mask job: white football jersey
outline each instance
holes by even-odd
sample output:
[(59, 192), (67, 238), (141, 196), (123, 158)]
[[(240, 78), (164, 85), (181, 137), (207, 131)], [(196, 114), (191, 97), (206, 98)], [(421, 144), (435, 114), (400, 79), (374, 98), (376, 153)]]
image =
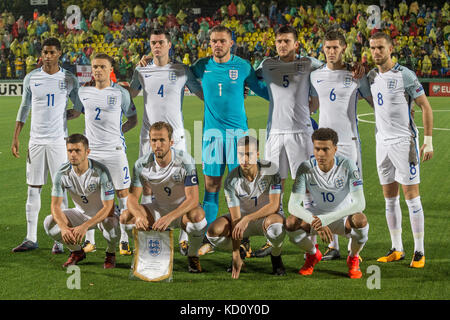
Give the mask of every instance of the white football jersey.
[(340, 144), (350, 144), (354, 140), (359, 140), (358, 124), (357, 117), (357, 109), (358, 95), (360, 94), (365, 98), (369, 98), (371, 95), (367, 79), (365, 76), (361, 79), (354, 79), (351, 71), (346, 70), (331, 70), (325, 65), (319, 69), (312, 72), (310, 77), (311, 85), (311, 96), (316, 96), (319, 100), (319, 122), (318, 124), (320, 128), (331, 128), (337, 132)]
[(31, 109), (30, 144), (42, 144), (64, 143), (64, 138), (68, 136), (67, 129), (66, 109), (69, 97), (74, 105), (78, 105), (77, 98), (77, 93), (79, 86), (77, 78), (70, 72), (62, 68), (56, 73), (51, 75), (38, 68), (26, 75), (23, 82), (23, 91), (22, 100), (16, 120), (21, 122), (25, 122)]
[(255, 212), (270, 203), (269, 194), (281, 194), (281, 179), (278, 172), (274, 174), (273, 164), (268, 161), (258, 160), (258, 173), (255, 179), (252, 181), (247, 180), (243, 175), (240, 165), (230, 172), (225, 181), (224, 186), (225, 197), (229, 208), (239, 206), (242, 216)]
[(82, 110), (85, 114), (85, 134), (89, 142), (90, 149), (109, 151), (107, 150), (115, 150), (118, 148), (126, 148), (124, 136), (122, 130), (122, 113), (128, 118), (136, 114), (136, 108), (131, 104), (130, 95), (126, 89), (117, 84), (112, 83), (112, 85), (101, 90), (92, 86), (80, 87), (78, 94), (84, 110)]
[(379, 72), (377, 68), (372, 69), (368, 74), (368, 78), (373, 98), (375, 112), (375, 116), (377, 135), (377, 141), (386, 144), (392, 144), (406, 138), (415, 138), (419, 135), (414, 122), (411, 116), (411, 109), (414, 99), (426, 93), (413, 71), (397, 63), (392, 69), (384, 73)]
[(325, 173), (319, 167), (314, 156), (309, 160), (302, 163), (298, 169), (292, 190), (293, 193), (300, 193), (305, 194), (307, 189), (310, 193), (313, 200), (313, 206), (312, 210), (316, 210), (320, 212), (333, 212), (347, 197), (349, 193), (361, 188), (363, 184), (356, 163), (342, 156), (335, 156), (335, 162), (333, 168), (329, 171)]
[(185, 84), (193, 94), (202, 90), (201, 86), (187, 66), (177, 62), (173, 62), (162, 66), (158, 66), (152, 63), (144, 67), (136, 67), (130, 85), (131, 88), (138, 90), (143, 89), (144, 104), (143, 129), (140, 136), (148, 136), (148, 132), (151, 125), (156, 122), (161, 121), (167, 122), (174, 128), (174, 137), (180, 137), (184, 135), (184, 130), (182, 106)]
[(284, 62), (278, 58), (268, 58), (263, 61), (257, 71), (258, 76), (262, 76), (267, 85), (269, 93), (270, 99), (269, 113), (267, 125), (267, 132), (271, 134), (297, 133), (302, 132), (308, 133), (313, 131), (310, 119), (309, 102), (309, 96), (310, 86), (309, 77), (311, 72), (320, 67), (323, 63), (314, 58), (308, 57), (301, 57), (291, 62)]
[(100, 163), (92, 159), (88, 159), (89, 163), (89, 167), (87, 171), (80, 176), (75, 173), (70, 162), (63, 164), (57, 172), (53, 181), (52, 196), (57, 197), (64, 197), (64, 190), (68, 191), (77, 209), (92, 217), (96, 215), (98, 211), (102, 209), (103, 205), (102, 201), (114, 200), (114, 187), (108, 169)]
[(132, 184), (132, 186), (137, 187), (147, 186), (151, 188), (154, 199), (152, 203), (158, 207), (165, 210), (173, 210), (179, 206), (185, 199), (185, 187), (198, 185), (198, 179), (194, 159), (187, 153), (183, 151), (171, 148), (172, 161), (167, 166), (163, 168), (158, 165), (153, 152), (147, 154), (137, 160), (134, 166)]

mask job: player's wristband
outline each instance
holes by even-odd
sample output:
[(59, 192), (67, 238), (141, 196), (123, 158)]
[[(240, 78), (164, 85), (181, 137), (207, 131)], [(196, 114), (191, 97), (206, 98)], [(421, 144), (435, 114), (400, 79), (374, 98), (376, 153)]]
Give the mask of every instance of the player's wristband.
[(432, 140), (432, 136), (424, 136), (424, 144), (426, 145), (424, 149), (425, 154), (427, 152), (433, 152)]

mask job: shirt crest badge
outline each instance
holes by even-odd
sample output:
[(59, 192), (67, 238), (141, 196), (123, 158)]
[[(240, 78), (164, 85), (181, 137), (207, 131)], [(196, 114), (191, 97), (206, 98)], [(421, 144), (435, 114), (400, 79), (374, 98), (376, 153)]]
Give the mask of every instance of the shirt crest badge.
[(344, 87), (349, 87), (351, 86), (353, 82), (353, 78), (350, 76), (346, 76), (344, 79), (344, 84), (343, 82)]
[(108, 106), (112, 106), (116, 104), (117, 100), (117, 97), (115, 96), (107, 96), (107, 104)]
[(397, 80), (393, 79), (389, 79), (387, 83), (387, 88), (388, 90), (392, 90), (396, 88), (397, 86)]
[(238, 70), (232, 69), (233, 70), (229, 70), (229, 76), (231, 80), (237, 80), (238, 78)]
[(59, 89), (63, 90), (67, 89), (67, 84), (65, 80), (60, 80), (58, 85), (59, 87)]
[(299, 73), (303, 73), (305, 70), (305, 64), (301, 63), (297, 63), (296, 66), (296, 68)]
[(335, 184), (336, 188), (342, 188), (344, 185), (344, 177), (340, 176), (335, 179)]
[(174, 71), (170, 71), (169, 74), (169, 80), (174, 82), (175, 81), (177, 80), (177, 76), (175, 72)]
[(95, 191), (97, 186), (95, 185), (97, 184), (89, 184), (88, 188), (87, 189), (88, 192), (93, 192)]

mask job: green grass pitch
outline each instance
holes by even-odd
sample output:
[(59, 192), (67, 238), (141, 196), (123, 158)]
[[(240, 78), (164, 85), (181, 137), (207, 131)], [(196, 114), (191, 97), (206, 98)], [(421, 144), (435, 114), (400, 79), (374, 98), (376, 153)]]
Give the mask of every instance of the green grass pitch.
[[(450, 188), (449, 180), (450, 98), (429, 98), (434, 111), (434, 126), (442, 129), (433, 131), (435, 155), (432, 160), (421, 165), (421, 197), (425, 214), (425, 235), (426, 267), (421, 270), (408, 268), (413, 254), (413, 242), (407, 208), (402, 194), (401, 201), (403, 216), (403, 237), (406, 254), (405, 260), (388, 264), (377, 263), (376, 259), (385, 254), (391, 245), (384, 212), (384, 202), (375, 167), (375, 146), (373, 116), (372, 111), (365, 101), (360, 101), (357, 112), (362, 115), (359, 127), (362, 143), (364, 186), (366, 201), (366, 214), (370, 224), (369, 239), (361, 255), (364, 260), (360, 265), (364, 275), (362, 279), (352, 280), (346, 277), (347, 268), (345, 263), (347, 240), (340, 237), (342, 259), (336, 261), (319, 263), (311, 277), (302, 277), (296, 273), (303, 263), (303, 254), (286, 239), (283, 248), (283, 259), (288, 273), (286, 277), (276, 277), (271, 275), (270, 257), (246, 259), (247, 272), (242, 273), (239, 280), (233, 281), (225, 270), (231, 259), (231, 253), (218, 252), (201, 257), (201, 263), (206, 272), (201, 274), (188, 274), (187, 269), (187, 259), (179, 254), (175, 247), (173, 283), (152, 283), (128, 280), (131, 257), (117, 256), (117, 268), (108, 271), (102, 268), (105, 244), (100, 232), (96, 232), (97, 252), (88, 254), (87, 259), (80, 263), (81, 275), (81, 290), (68, 290), (67, 283), (69, 275), (61, 267), (68, 254), (53, 256), (50, 251), (53, 241), (45, 234), (42, 223), (46, 215), (50, 214), (50, 183), (43, 188), (38, 230), (39, 249), (29, 253), (11, 253), (11, 249), (20, 243), (26, 235), (25, 205), (26, 193), (25, 165), (29, 132), (29, 119), (20, 137), (20, 159), (15, 159), (10, 152), (11, 140), (20, 97), (1, 97), (0, 133), (2, 138), (0, 144), (1, 199), (0, 232), (0, 296), (1, 300), (16, 299), (147, 299), (170, 300), (184, 299), (205, 300), (253, 299), (260, 300), (350, 299), (450, 299), (448, 241), (449, 221), (448, 217)], [(249, 97), (245, 103), (250, 127), (257, 130), (265, 128), (269, 103), (257, 97)], [(185, 97), (183, 110), (185, 125), (194, 139), (194, 121), (201, 121), (203, 116), (203, 104), (195, 97)], [(140, 125), (126, 134), (127, 150), (130, 168), (138, 157), (139, 132), (142, 118), (143, 99), (138, 96), (137, 103)], [(83, 132), (84, 120), (83, 116), (68, 123), (69, 133)], [(374, 273), (367, 273), (374, 266), (379, 267), (380, 283), (379, 289), (370, 289), (370, 284), (375, 284)], [(266, 241), (263, 237), (254, 237), (251, 245), (255, 250)], [(219, 215), (227, 212), (223, 192), (220, 196)], [(286, 209), (292, 184), (289, 179), (283, 204)], [(203, 199), (203, 178), (200, 174), (200, 199)], [(421, 112), (416, 112), (416, 125), (421, 126)], [(326, 247), (320, 242), (321, 251)]]

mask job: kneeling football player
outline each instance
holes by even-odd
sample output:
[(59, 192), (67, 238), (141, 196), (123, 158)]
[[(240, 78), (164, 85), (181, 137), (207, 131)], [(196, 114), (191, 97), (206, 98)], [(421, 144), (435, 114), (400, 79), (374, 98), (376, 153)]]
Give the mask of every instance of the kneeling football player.
[[(56, 241), (64, 242), (72, 253), (62, 267), (66, 267), (76, 264), (87, 257), (80, 244), (87, 231), (97, 226), (102, 232), (107, 242), (104, 269), (115, 268), (115, 253), (120, 234), (120, 230), (118, 212), (114, 212), (114, 188), (111, 177), (107, 168), (97, 161), (88, 159), (90, 151), (87, 138), (80, 134), (74, 134), (68, 137), (66, 143), (69, 162), (62, 165), (57, 173), (53, 182), (51, 209), (51, 214), (44, 219), (44, 228), (47, 234)], [(61, 210), (61, 204), (63, 200), (64, 190), (68, 190), (76, 208)]]
[[(289, 202), (289, 211), (290, 215), (286, 220), (286, 232), (291, 242), (306, 251), (306, 260), (303, 266), (298, 272), (302, 275), (311, 275), (315, 266), (322, 258), (322, 254), (309, 239), (308, 235), (318, 235), (324, 242), (329, 243), (332, 239), (332, 234), (345, 235), (351, 234), (351, 248), (347, 261), (349, 270), (347, 275), (351, 278), (362, 278), (362, 273), (359, 267), (359, 254), (368, 239), (369, 225), (365, 216), (362, 212), (366, 206), (360, 174), (355, 162), (342, 156), (336, 156), (338, 137), (334, 130), (327, 128), (320, 128), (313, 133), (312, 138), (314, 149), (314, 157), (302, 163), (298, 169)], [(311, 193), (314, 205), (307, 209), (301, 206), (307, 189)]]
[[(181, 228), (187, 232), (189, 245), (188, 252), (189, 272), (196, 273), (202, 272), (198, 254), (207, 226), (204, 210), (199, 206), (199, 197), (197, 173), (193, 158), (186, 152), (172, 148), (174, 142), (172, 138), (173, 130), (170, 124), (163, 122), (156, 122), (150, 128), (150, 143), (152, 152), (148, 153), (137, 160), (134, 166), (133, 179), (131, 185), (131, 190), (127, 203), (128, 210), (124, 211), (120, 218), (122, 224), (134, 224), (137, 230), (148, 230), (165, 231), (168, 227), (175, 228)], [(144, 187), (148, 187), (152, 190), (153, 198), (151, 203), (142, 204), (138, 202)]]
[(224, 189), (227, 202), (230, 213), (222, 216), (214, 221), (209, 227), (207, 233), (208, 240), (216, 247), (228, 250), (232, 249), (232, 264), (231, 268), (232, 278), (238, 279), (247, 250), (240, 240), (253, 236), (265, 236), (273, 245), (271, 256), (273, 275), (286, 275), (281, 256), (281, 248), (286, 233), (283, 226), (284, 220), (283, 216), (279, 214), (281, 190), (281, 180), (276, 166), (270, 162), (258, 160), (259, 155), (257, 138), (246, 136), (238, 140), (237, 151), (239, 166), (230, 172), (225, 181)]

